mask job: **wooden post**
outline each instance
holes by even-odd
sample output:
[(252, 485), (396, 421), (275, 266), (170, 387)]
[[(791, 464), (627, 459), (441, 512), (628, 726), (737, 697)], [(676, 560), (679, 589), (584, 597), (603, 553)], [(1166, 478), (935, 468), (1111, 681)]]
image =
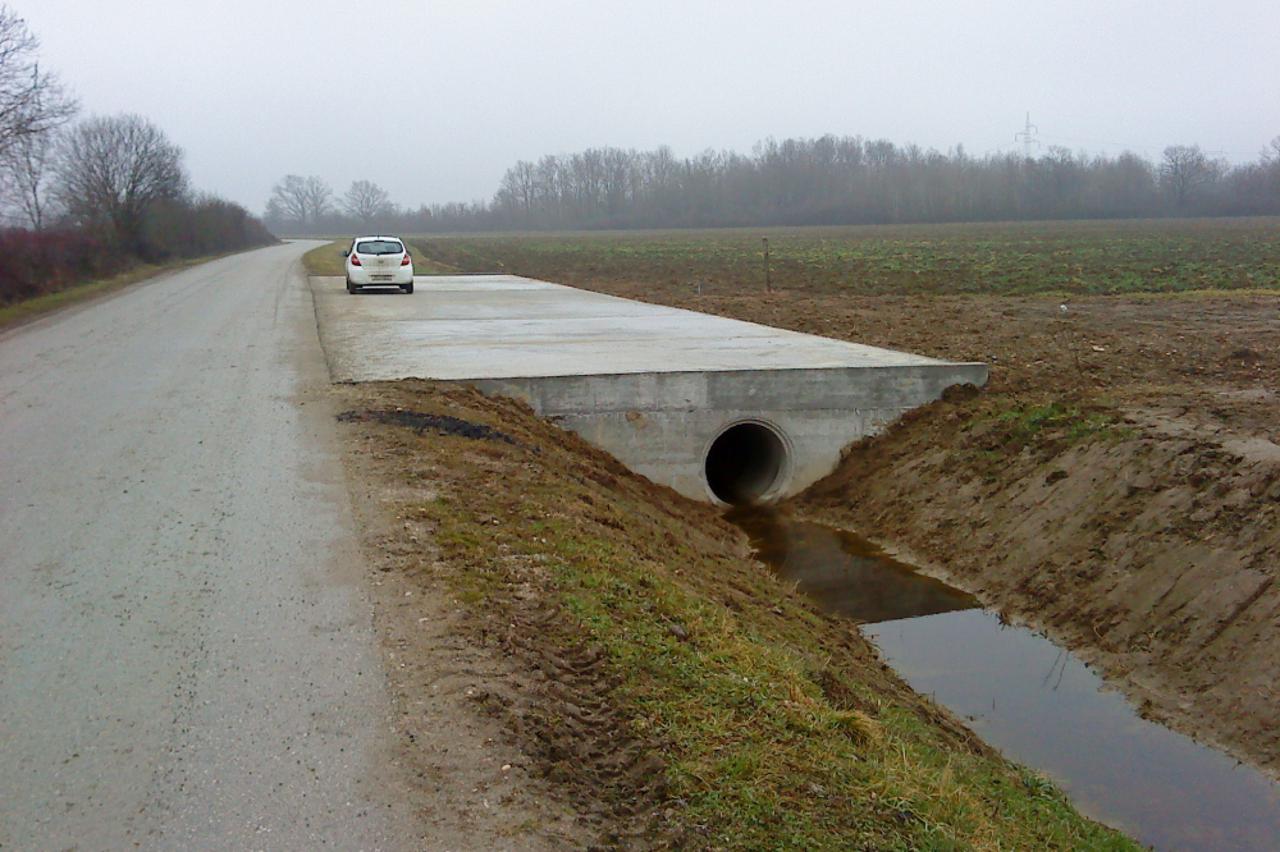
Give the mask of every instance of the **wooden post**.
[(770, 262), (769, 239), (766, 237), (762, 238), (764, 263), (764, 273), (766, 289), (767, 292), (772, 292), (770, 266)]

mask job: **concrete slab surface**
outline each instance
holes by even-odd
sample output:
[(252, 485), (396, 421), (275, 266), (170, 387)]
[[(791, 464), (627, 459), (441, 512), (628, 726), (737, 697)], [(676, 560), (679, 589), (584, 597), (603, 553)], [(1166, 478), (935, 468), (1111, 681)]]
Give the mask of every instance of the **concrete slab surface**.
[(947, 364), (931, 358), (777, 329), (752, 323), (629, 300), (515, 276), (418, 277), (413, 296), (389, 290), (348, 294), (340, 277), (313, 280), (322, 335), (334, 381), (370, 381), (411, 377), (452, 380), (714, 371), (902, 367)]

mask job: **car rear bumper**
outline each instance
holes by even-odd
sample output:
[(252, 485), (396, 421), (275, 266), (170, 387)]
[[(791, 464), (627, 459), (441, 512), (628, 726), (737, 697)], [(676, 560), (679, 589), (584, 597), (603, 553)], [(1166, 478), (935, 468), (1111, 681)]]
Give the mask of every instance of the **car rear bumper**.
[(361, 269), (352, 269), (349, 273), (349, 279), (355, 286), (402, 286), (413, 283), (414, 278), (412, 267), (401, 267), (392, 272), (372, 272)]

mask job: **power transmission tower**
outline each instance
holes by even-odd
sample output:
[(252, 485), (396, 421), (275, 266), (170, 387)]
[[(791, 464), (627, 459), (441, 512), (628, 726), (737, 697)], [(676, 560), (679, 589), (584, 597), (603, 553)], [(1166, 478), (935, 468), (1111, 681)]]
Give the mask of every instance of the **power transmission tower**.
[(1024, 129), (1014, 134), (1014, 141), (1023, 143), (1025, 157), (1029, 160), (1032, 156), (1032, 151), (1033, 147), (1038, 147), (1040, 143), (1037, 137), (1038, 133), (1038, 127), (1030, 122), (1029, 115), (1027, 111)]

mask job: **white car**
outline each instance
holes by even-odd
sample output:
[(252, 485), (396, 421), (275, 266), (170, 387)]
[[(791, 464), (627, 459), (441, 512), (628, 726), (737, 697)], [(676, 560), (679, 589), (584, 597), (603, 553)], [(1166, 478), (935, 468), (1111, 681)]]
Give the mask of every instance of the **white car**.
[(410, 294), (414, 291), (414, 269), (411, 255), (401, 239), (391, 236), (361, 236), (354, 239), (350, 247), (343, 252), (346, 259), (346, 290), (353, 294), (367, 286), (395, 286)]

